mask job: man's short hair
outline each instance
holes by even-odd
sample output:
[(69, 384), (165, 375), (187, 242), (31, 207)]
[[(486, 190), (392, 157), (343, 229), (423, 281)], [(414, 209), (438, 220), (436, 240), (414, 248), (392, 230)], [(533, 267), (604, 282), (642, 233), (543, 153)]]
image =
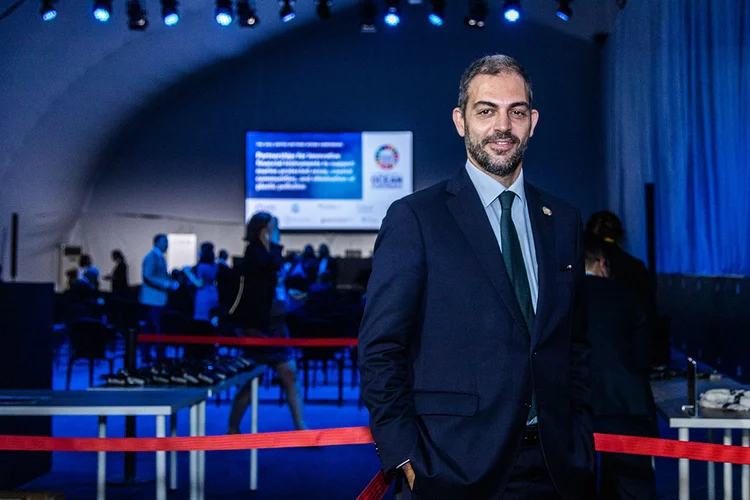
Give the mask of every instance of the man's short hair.
[(509, 56), (500, 54), (496, 54), (483, 57), (474, 61), (465, 71), (462, 76), (459, 89), (458, 106), (463, 114), (465, 114), (468, 98), (469, 87), (473, 79), (479, 75), (489, 75), (493, 76), (503, 74), (516, 74), (522, 78), (525, 85), (528, 102), (530, 107), (532, 106), (533, 95), (530, 80), (526, 71), (516, 60)]
[(219, 259), (226, 260), (228, 259), (229, 255), (227, 250), (223, 249), (222, 248), (219, 252)]
[(156, 246), (158, 242), (161, 238), (166, 238), (168, 237), (164, 234), (160, 233), (161, 234), (156, 234), (153, 239), (153, 245)]

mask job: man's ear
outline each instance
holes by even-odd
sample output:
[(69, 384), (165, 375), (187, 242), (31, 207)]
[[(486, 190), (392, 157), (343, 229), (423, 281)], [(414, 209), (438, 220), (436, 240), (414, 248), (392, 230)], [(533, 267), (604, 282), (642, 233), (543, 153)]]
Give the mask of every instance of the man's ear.
[(465, 135), (465, 124), (464, 115), (459, 107), (455, 107), (452, 114), (453, 121), (459, 136), (464, 137)]

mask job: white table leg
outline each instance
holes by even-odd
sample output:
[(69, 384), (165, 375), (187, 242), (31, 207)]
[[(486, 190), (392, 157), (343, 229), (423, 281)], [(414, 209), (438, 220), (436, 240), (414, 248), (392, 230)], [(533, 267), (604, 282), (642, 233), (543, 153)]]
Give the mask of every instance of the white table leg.
[[(733, 496), (732, 464), (728, 463), (724, 463), (724, 500), (732, 500)], [(725, 429), (723, 444), (731, 446), (732, 444), (732, 429)]]
[[(715, 467), (715, 462), (707, 462), (707, 496), (708, 500), (716, 500), (716, 490)], [(708, 443), (714, 443), (713, 434), (713, 429), (708, 429)]]
[[(205, 450), (200, 450), (198, 454), (199, 482), (199, 499), (203, 500), (205, 497), (206, 465), (205, 464)], [(200, 436), (206, 436), (206, 401), (204, 400), (198, 404), (198, 430)]]
[[(198, 457), (198, 451), (189, 451), (189, 464), (190, 472), (189, 476), (190, 488), (190, 500), (199, 500)], [(197, 404), (190, 407), (189, 432), (190, 436), (194, 437), (198, 435), (198, 406)]]
[[(690, 500), (689, 472), (689, 460), (685, 459), (678, 459), (679, 494), (679, 500)], [(689, 428), (678, 428), (678, 437), (679, 441), (689, 441)]]
[[(170, 470), (169, 485), (169, 489), (173, 491), (177, 489), (177, 451), (170, 451), (169, 454), (170, 464), (169, 462)], [(170, 437), (176, 437), (177, 433), (177, 413), (170, 414)]]
[[(156, 500), (167, 500), (167, 490), (166, 451), (156, 451)], [(156, 438), (162, 438), (166, 437), (166, 418), (163, 414), (156, 416)]]
[[(105, 500), (106, 496), (106, 452), (97, 452), (97, 500)], [(107, 416), (98, 416), (98, 438), (106, 438), (107, 434)]]
[[(251, 433), (255, 434), (258, 433), (258, 398), (259, 380), (257, 376), (251, 380)], [(250, 449), (250, 490), (253, 491), (257, 490), (258, 476), (258, 449)]]
[[(750, 500), (750, 466), (744, 464), (742, 467), (741, 479), (742, 483), (742, 500)], [(743, 429), (742, 434), (742, 447), (750, 447), (750, 429)]]

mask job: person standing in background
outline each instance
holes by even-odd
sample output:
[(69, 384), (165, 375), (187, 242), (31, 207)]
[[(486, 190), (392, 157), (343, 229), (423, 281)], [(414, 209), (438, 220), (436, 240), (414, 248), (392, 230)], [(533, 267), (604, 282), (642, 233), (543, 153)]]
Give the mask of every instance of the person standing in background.
[[(229, 313), (235, 323), (239, 335), (249, 337), (289, 337), (285, 324), (283, 302), (277, 299), (278, 273), (283, 264), (278, 228), (273, 217), (264, 211), (254, 214), (247, 224), (245, 239), (247, 243), (241, 271), (239, 291), (235, 301)], [(302, 403), (299, 396), (296, 377), (296, 368), (292, 349), (287, 347), (254, 347), (245, 349), (248, 356), (258, 363), (267, 365), (275, 370), (286, 393), (286, 397), (296, 430), (303, 430), (307, 428), (304, 420)], [(252, 382), (248, 381), (236, 394), (229, 417), (228, 434), (236, 434), (240, 432), (239, 425), (250, 403)]]
[(212, 315), (219, 306), (219, 294), (216, 282), (219, 271), (219, 265), (215, 262), (214, 251), (214, 245), (209, 242), (205, 242), (201, 246), (199, 261), (195, 269), (195, 274), (189, 266), (184, 269), (184, 273), (196, 288), (194, 302), (194, 308), (193, 319), (197, 321), (211, 321)]
[[(609, 278), (609, 250), (613, 247), (592, 233), (586, 233), (584, 239), (586, 268), (585, 289), (588, 306), (588, 331), (591, 344), (591, 382), (594, 432), (600, 433), (647, 437), (658, 437), (656, 410), (650, 384), (651, 347), (646, 312), (641, 301), (630, 288)], [(657, 499), (655, 476), (650, 456), (633, 455), (614, 453), (602, 453), (599, 463), (600, 485), (600, 498), (604, 500), (653, 500)]]
[[(157, 334), (162, 333), (161, 326), (161, 318), (168, 300), (168, 292), (178, 289), (179, 283), (171, 278), (168, 271), (165, 253), (168, 248), (168, 240), (166, 234), (156, 234), (153, 239), (153, 248), (145, 257), (142, 263), (142, 283), (138, 301), (145, 307), (146, 327), (146, 333), (152, 333)], [(156, 348), (158, 360), (164, 357), (164, 346)], [(150, 359), (150, 352), (146, 346), (141, 354), (144, 359)]]
[(104, 279), (111, 282), (111, 290), (114, 295), (124, 298), (129, 297), (128, 272), (128, 268), (123, 253), (119, 250), (113, 250), (111, 256), (112, 259), (115, 264), (112, 274), (105, 277)]

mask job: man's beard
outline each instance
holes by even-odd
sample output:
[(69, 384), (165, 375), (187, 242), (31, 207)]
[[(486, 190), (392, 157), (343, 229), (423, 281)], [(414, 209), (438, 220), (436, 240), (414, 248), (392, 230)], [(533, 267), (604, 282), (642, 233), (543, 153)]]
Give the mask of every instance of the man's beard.
[[(465, 123), (465, 141), (466, 147), (471, 157), (477, 162), (479, 167), (491, 174), (501, 177), (507, 177), (512, 175), (521, 165), (528, 142), (528, 138), (523, 141), (509, 132), (501, 133), (496, 133), (480, 141), (474, 142), (470, 135), (468, 125)], [(487, 152), (484, 148), (487, 144), (501, 140), (506, 140), (508, 139), (512, 140), (516, 147), (514, 152), (508, 157), (497, 157)]]

